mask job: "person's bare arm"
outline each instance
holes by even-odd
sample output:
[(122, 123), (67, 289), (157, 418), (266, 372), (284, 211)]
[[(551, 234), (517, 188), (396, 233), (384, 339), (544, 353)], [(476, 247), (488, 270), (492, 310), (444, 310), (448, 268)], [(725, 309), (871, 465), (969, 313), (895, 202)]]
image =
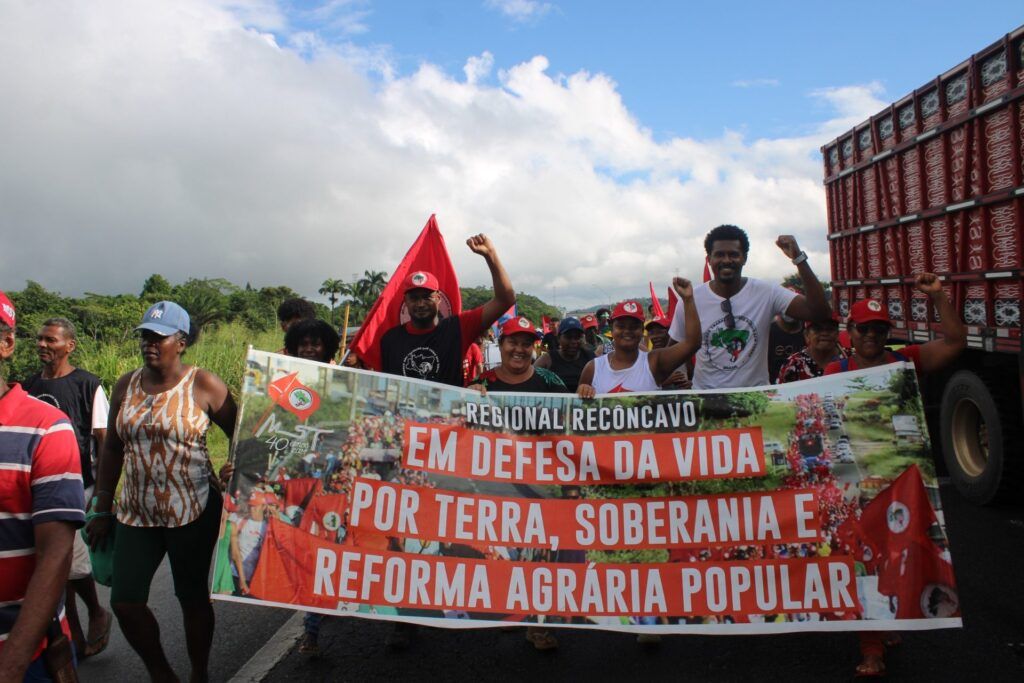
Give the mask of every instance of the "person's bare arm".
[(515, 303), (515, 292), (508, 274), (502, 265), (495, 249), (487, 235), (479, 234), (471, 237), (467, 240), (467, 244), (473, 252), (484, 257), (491, 274), (494, 297), (483, 305), (481, 325), (482, 330), (490, 326)]
[(534, 366), (539, 368), (550, 369), (551, 365), (551, 355), (547, 352), (545, 352), (534, 362)]
[(581, 373), (577, 390), (577, 395), (581, 398), (587, 399), (592, 398), (596, 395), (596, 391), (592, 384), (595, 372), (595, 364), (592, 359), (585, 366)]
[[(831, 309), (825, 295), (823, 287), (811, 268), (808, 260), (805, 260), (796, 266), (804, 289), (805, 295), (799, 295), (791, 301), (785, 312), (789, 317), (807, 321), (821, 321), (828, 320), (831, 316)], [(800, 253), (800, 249), (794, 237), (790, 235), (781, 235), (777, 240), (777, 245), (789, 259), (796, 258)]]
[(48, 625), (54, 617), (60, 598), (64, 593), (71, 562), (71, 553), (75, 528), (71, 522), (53, 521), (34, 525), (35, 565), (18, 615), (0, 653), (0, 681), (22, 681), (37, 647), (44, 637)]
[(937, 371), (946, 367), (960, 355), (966, 346), (967, 329), (942, 288), (941, 282), (935, 274), (926, 272), (918, 275), (915, 281), (915, 288), (929, 297), (938, 310), (943, 334), (942, 338), (927, 342), (920, 347), (920, 370), (925, 373)]
[[(96, 501), (95, 512), (113, 513), (114, 493), (122, 473), (124, 457), (124, 445), (116, 429), (117, 417), (128, 387), (132, 373), (127, 373), (118, 380), (112, 392), (107, 426), (105, 437), (100, 444), (94, 497)], [(90, 546), (94, 551), (105, 546), (107, 536), (112, 525), (112, 516), (108, 514), (91, 519), (87, 525), (87, 534)], [(87, 509), (90, 504), (86, 500)]]
[(681, 365), (688, 361), (701, 346), (701, 330), (699, 317), (694, 300), (692, 282), (683, 278), (675, 277), (673, 281), (673, 287), (680, 298), (684, 307), (684, 315), (685, 323), (683, 340), (664, 348), (651, 351), (648, 358), (656, 382), (660, 385)]
[(206, 370), (199, 370), (197, 376), (197, 382), (206, 399), (206, 411), (212, 420), (227, 436), (229, 440), (233, 438), (237, 413), (237, 407), (225, 383), (215, 374)]

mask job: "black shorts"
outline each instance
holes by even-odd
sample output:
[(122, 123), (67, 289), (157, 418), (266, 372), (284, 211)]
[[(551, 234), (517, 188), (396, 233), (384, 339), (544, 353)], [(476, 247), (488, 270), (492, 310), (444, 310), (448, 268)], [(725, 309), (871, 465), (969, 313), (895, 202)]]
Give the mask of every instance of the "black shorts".
[(146, 604), (148, 600), (151, 582), (165, 554), (169, 556), (176, 597), (182, 602), (209, 599), (208, 575), (221, 519), (222, 501), (220, 493), (211, 486), (206, 507), (196, 520), (180, 527), (138, 527), (119, 524), (114, 541), (113, 574), (110, 603)]

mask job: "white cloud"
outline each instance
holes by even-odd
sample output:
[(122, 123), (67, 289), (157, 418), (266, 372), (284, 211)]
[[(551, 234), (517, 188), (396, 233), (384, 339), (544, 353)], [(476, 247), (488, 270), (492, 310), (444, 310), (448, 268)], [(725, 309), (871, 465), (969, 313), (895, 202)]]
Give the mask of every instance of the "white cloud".
[(485, 51), (479, 56), (470, 57), (463, 68), (466, 78), (467, 83), (471, 84), (475, 84), (489, 75), (493, 67), (494, 61), (493, 55), (489, 51)]
[(828, 277), (824, 200), (817, 149), (824, 140), (881, 108), (878, 84), (818, 91), (812, 96), (834, 114), (804, 138), (750, 139), (730, 130), (715, 139), (672, 138), (660, 142), (633, 117), (611, 78), (599, 73), (553, 74), (542, 55), (498, 72), (496, 82), (486, 82), (495, 59), (488, 53), (466, 59), (463, 80), (427, 63), (408, 76), (395, 76), (386, 51), (330, 46), (312, 34), (289, 34), (268, 3), (250, 3), (241, 17), (235, 3), (213, 4), (191, 0), (149, 5), (128, 0), (100, 4), (82, 1), (57, 14), (44, 3), (0, 4), (0, 233), (0, 289), (19, 289), (29, 277), (63, 291), (136, 291), (153, 271), (179, 281), (191, 276), (224, 276), (238, 283), (285, 284), (312, 295), (325, 277), (347, 278), (365, 269), (392, 270), (431, 213), (437, 215), (464, 285), (489, 282), (485, 266), (461, 242), (480, 230), (491, 234), (518, 289), (574, 306), (612, 297), (645, 296), (648, 279), (664, 285), (674, 273), (700, 278), (703, 234), (719, 222), (739, 223), (751, 235), (750, 275), (775, 278), (793, 269), (772, 243), (780, 232), (796, 234), (818, 273)]
[(775, 78), (755, 78), (753, 79), (745, 79), (735, 80), (730, 84), (734, 87), (743, 88), (766, 87), (776, 87), (781, 84), (780, 80)]
[(533, 0), (486, 0), (485, 5), (500, 12), (507, 17), (517, 22), (525, 22), (537, 19), (547, 14), (554, 8), (554, 4)]

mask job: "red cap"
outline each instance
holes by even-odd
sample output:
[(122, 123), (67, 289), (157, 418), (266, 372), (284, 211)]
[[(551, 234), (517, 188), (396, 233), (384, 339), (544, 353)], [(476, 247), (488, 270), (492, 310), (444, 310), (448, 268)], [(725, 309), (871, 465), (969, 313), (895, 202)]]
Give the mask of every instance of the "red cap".
[(645, 329), (650, 327), (652, 325), (658, 325), (668, 330), (671, 326), (671, 319), (666, 315), (656, 317), (649, 321), (645, 325)]
[(403, 293), (413, 289), (427, 289), (432, 291), (436, 291), (440, 289), (439, 281), (432, 273), (425, 271), (413, 271), (406, 279), (404, 284)]
[(630, 317), (639, 320), (642, 324), (645, 319), (643, 310), (639, 303), (635, 301), (625, 301), (616, 305), (613, 311), (610, 319), (614, 320), (621, 317)]
[(585, 330), (591, 328), (598, 328), (598, 323), (596, 318), (597, 317), (591, 314), (581, 316), (580, 320), (584, 329)]
[(848, 319), (855, 324), (877, 321), (892, 324), (887, 312), (882, 304), (875, 300), (871, 299), (866, 299), (857, 302), (851, 306)]
[(522, 333), (529, 334), (536, 337), (537, 333), (535, 325), (525, 317), (521, 316), (517, 316), (509, 319), (501, 325), (500, 330), (499, 339), (509, 335)]
[(16, 328), (16, 319), (15, 308), (13, 304), (6, 294), (2, 291), (0, 291), (0, 322), (12, 328)]

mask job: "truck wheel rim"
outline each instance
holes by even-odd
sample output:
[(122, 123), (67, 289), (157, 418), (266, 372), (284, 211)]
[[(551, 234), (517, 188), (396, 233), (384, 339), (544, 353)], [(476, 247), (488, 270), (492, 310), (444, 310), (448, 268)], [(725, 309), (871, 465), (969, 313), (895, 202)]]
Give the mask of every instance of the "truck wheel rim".
[(958, 464), (965, 474), (971, 477), (978, 477), (985, 471), (988, 461), (988, 445), (987, 426), (976, 403), (968, 399), (962, 399), (957, 404), (953, 412), (952, 421), (953, 447)]

